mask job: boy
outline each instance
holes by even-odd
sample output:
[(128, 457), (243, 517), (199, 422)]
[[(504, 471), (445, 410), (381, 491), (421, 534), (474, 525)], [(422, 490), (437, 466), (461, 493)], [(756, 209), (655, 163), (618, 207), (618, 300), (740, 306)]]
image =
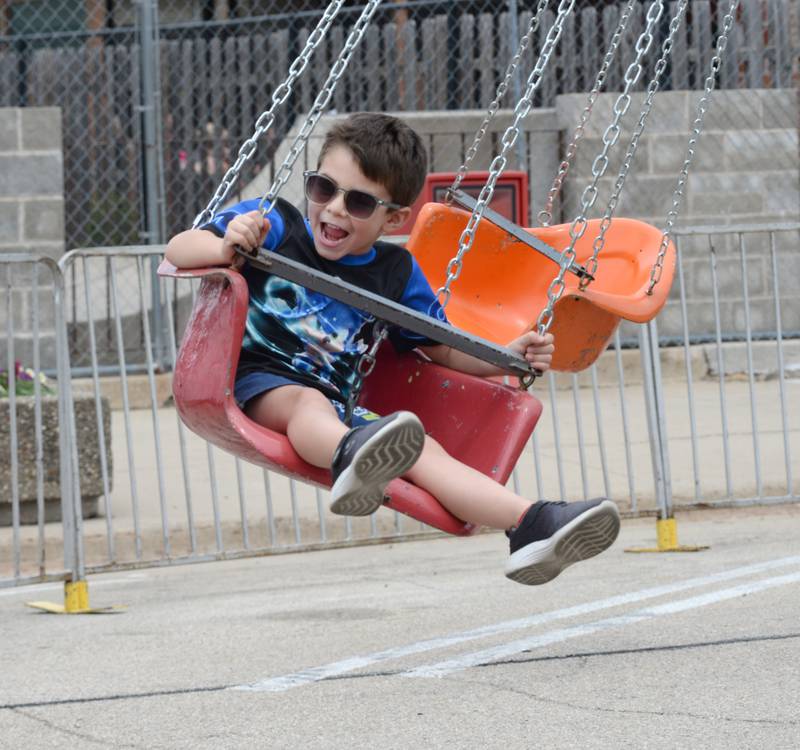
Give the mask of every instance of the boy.
[[(331, 468), (333, 478), (331, 511), (347, 515), (365, 515), (377, 511), (387, 482), (401, 475), (431, 493), (454, 515), (467, 522), (506, 530), (512, 551), (505, 572), (510, 579), (529, 584), (545, 583), (574, 562), (596, 555), (612, 544), (619, 530), (619, 515), (614, 503), (603, 499), (573, 503), (530, 502), (450, 456), (425, 433), (417, 416), (403, 411), (382, 418), (358, 408), (350, 430), (342, 423), (343, 405), (353, 384), (357, 362), (371, 342), (375, 321), (371, 316), (245, 263), (241, 269), (249, 285), (250, 305), (234, 395), (249, 418), (273, 430), (285, 433), (297, 453), (310, 464)], [(411, 255), (403, 248), (377, 239), (405, 223), (426, 176), (427, 160), (420, 137), (399, 119), (381, 114), (361, 113), (335, 124), (325, 137), (317, 170), (305, 173), (308, 218), (281, 198), (266, 218), (257, 210), (258, 200), (245, 201), (217, 215), (207, 226), (176, 235), (167, 245), (166, 258), (183, 268), (232, 263), (235, 245), (251, 251), (261, 246), (433, 316), (441, 312), (437, 298)], [(505, 374), (492, 365), (407, 331), (392, 329), (388, 337), (399, 350), (421, 349), (431, 360), (462, 372), (484, 377)], [(540, 371), (548, 370), (554, 348), (552, 335), (530, 332), (507, 344)]]

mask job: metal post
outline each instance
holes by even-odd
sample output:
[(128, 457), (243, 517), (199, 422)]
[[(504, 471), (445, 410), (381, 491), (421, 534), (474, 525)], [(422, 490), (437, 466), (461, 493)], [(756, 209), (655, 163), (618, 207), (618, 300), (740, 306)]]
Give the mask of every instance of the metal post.
[(666, 421), (666, 408), (664, 403), (657, 328), (655, 319), (640, 327), (639, 334), (645, 401), (658, 512), (658, 519), (656, 523), (657, 546), (653, 548), (649, 547), (626, 548), (625, 552), (694, 552), (708, 548), (703, 545), (678, 545), (677, 523), (673, 513), (671, 478)]
[[(142, 180), (144, 223), (142, 234), (144, 244), (160, 244), (164, 242), (164, 184), (162, 170), (161, 123), (159, 59), (158, 10), (156, 0), (138, 0), (141, 81), (140, 104), (142, 135)], [(163, 314), (159, 280), (157, 274), (158, 259), (154, 257), (151, 262), (150, 275), (155, 350), (153, 356), (161, 367), (167, 358), (163, 326)]]
[(651, 322), (640, 326), (639, 337), (646, 411), (653, 472), (655, 495), (660, 520), (672, 517), (671, 498), (669, 494), (670, 486), (667, 475), (667, 465), (665, 461), (666, 446), (663, 445), (663, 405), (660, 395), (660, 367), (657, 372), (658, 346), (657, 334), (654, 335), (655, 324)]
[[(509, 32), (514, 44), (518, 44), (520, 40), (519, 23), (519, 15), (518, 0), (508, 0), (508, 9), (510, 24)], [(526, 160), (526, 147), (524, 134), (525, 132), (523, 122), (520, 134), (517, 140), (517, 156), (520, 170), (527, 171)], [(512, 82), (512, 88), (515, 105), (522, 97), (522, 86), (519, 65), (514, 72)]]

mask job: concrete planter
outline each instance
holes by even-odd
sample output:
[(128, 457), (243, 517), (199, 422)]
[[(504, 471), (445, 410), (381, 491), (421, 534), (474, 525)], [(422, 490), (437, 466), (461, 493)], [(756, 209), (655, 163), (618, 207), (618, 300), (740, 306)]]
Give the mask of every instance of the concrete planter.
[[(94, 398), (77, 396), (74, 400), (83, 518), (98, 516), (98, 498), (103, 495), (103, 488), (100, 449)], [(37, 522), (37, 492), (35, 399), (31, 397), (17, 397), (16, 402), (18, 477), (21, 524), (33, 524)], [(43, 491), (45, 503), (45, 522), (62, 520), (60, 482), (58, 401), (56, 396), (42, 397)], [(10, 444), (10, 416), (8, 399), (1, 399), (0, 404), (0, 507), (0, 526), (9, 526), (12, 521), (12, 512)], [(103, 397), (102, 404), (109, 486), (112, 478), (110, 411), (108, 400)]]

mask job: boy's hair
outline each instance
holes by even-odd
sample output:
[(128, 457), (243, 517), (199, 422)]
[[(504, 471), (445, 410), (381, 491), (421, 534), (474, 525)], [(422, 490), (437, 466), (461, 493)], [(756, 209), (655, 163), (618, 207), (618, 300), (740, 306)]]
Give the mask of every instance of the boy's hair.
[(334, 124), (325, 136), (319, 158), (320, 164), (328, 151), (338, 145), (343, 145), (351, 151), (362, 172), (367, 178), (384, 186), (389, 193), (393, 202), (409, 207), (415, 200), (422, 189), (427, 172), (427, 156), (420, 136), (403, 121), (395, 117), (378, 113), (358, 113)]

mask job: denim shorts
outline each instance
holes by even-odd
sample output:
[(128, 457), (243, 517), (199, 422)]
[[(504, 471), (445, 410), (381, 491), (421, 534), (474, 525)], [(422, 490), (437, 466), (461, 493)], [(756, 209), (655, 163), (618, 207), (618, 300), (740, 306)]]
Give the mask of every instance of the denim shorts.
[[(244, 409), (246, 404), (253, 398), (276, 388), (288, 385), (300, 385), (304, 387), (311, 387), (286, 377), (266, 372), (253, 372), (245, 375), (235, 381), (234, 390), (234, 398), (240, 409)], [(365, 424), (378, 419), (380, 416), (361, 406), (355, 406), (352, 421), (353, 427)], [(345, 406), (343, 402), (333, 399), (329, 399), (336, 410), (340, 419), (344, 420)]]

